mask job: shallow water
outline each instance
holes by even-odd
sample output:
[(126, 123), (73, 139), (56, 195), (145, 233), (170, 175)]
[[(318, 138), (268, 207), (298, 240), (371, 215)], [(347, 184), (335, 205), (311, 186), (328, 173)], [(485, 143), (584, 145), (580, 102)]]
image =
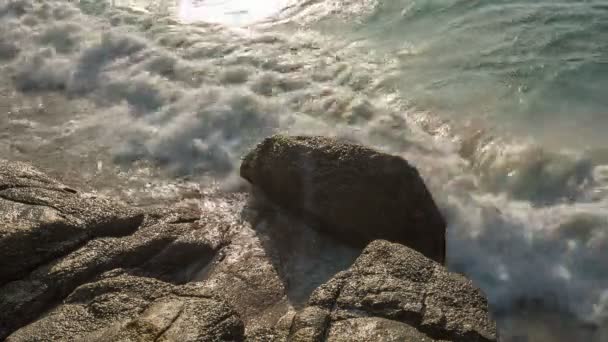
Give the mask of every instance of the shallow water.
[[(565, 32), (559, 51), (541, 53), (546, 30), (561, 35), (560, 28), (584, 31), (603, 23), (604, 8), (596, 3), (441, 1), (417, 2), (332, 1), (302, 2), (267, 2), (260, 8), (249, 2), (114, 1), (51, 2), (24, 0), (0, 2), (0, 112), (0, 152), (1, 157), (30, 161), (50, 169), (73, 184), (143, 205), (191, 196), (191, 188), (212, 183), (230, 188), (240, 186), (236, 174), (240, 156), (260, 139), (275, 132), (323, 134), (350, 138), (408, 158), (420, 171), (449, 222), (448, 255), (450, 269), (467, 274), (487, 294), (506, 340), (553, 341), (603, 341), (608, 311), (608, 153), (604, 148), (604, 98), (598, 95), (606, 79), (599, 68), (587, 73), (572, 72), (569, 66), (603, 65), (606, 40), (573, 38)], [(586, 83), (589, 92), (563, 94), (571, 86), (582, 91)], [(208, 8), (218, 3), (224, 14), (215, 16)], [(528, 43), (519, 47), (515, 35)], [(550, 106), (565, 110), (559, 116)], [(563, 87), (560, 79), (575, 82)]]

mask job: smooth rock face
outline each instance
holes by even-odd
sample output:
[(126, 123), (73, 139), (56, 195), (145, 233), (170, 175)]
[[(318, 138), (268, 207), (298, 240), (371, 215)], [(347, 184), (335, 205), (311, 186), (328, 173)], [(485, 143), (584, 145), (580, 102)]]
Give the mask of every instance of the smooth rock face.
[(297, 313), (288, 340), (295, 341), (458, 341), (466, 342), (487, 341), (496, 341), (496, 327), (488, 313), (487, 302), (481, 291), (474, 287), (470, 281), (459, 275), (447, 272), (442, 266), (426, 258), (419, 253), (403, 245), (377, 240), (369, 245), (348, 271), (341, 272), (314, 292), (309, 301), (309, 306)]
[(430, 258), (443, 264), (445, 260), (445, 222), (417, 170), (402, 158), (382, 153), (368, 148), (323, 137), (287, 136), (277, 135), (266, 139), (244, 158), (240, 170), (241, 176), (258, 188), (273, 202), (301, 216), (318, 223), (321, 229), (340, 240), (363, 246), (376, 239), (384, 239), (410, 246)]

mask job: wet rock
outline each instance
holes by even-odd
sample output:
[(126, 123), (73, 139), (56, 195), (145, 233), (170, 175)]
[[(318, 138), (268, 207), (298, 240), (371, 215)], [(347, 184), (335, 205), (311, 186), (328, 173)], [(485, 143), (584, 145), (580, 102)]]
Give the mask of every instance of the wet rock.
[(340, 273), (327, 283), (318, 288), (310, 298), (308, 307), (299, 312), (294, 319), (289, 340), (294, 341), (465, 341), (496, 341), (496, 326), (488, 313), (487, 302), (481, 291), (474, 287), (470, 281), (459, 275), (447, 272), (444, 267), (426, 258), (419, 253), (402, 245), (377, 239), (367, 247), (349, 270)]
[(322, 230), (343, 241), (362, 246), (376, 239), (384, 239), (404, 244), (441, 263), (445, 261), (445, 223), (422, 179), (415, 168), (402, 158), (386, 154), (361, 146), (323, 137), (287, 136), (277, 135), (266, 139), (244, 158), (240, 170), (241, 176), (261, 190), (270, 200), (296, 214), (317, 223)]
[(335, 322), (329, 331), (327, 337), (327, 341), (342, 342), (349, 342), (354, 340), (367, 341), (399, 342), (404, 341), (429, 342), (433, 340), (410, 325), (392, 320), (375, 317), (363, 317), (344, 320)]
[[(2, 221), (0, 243), (4, 243), (2, 264), (6, 270), (0, 284), (0, 338), (12, 341), (28, 341), (41, 339), (101, 341), (124, 340), (243, 341), (244, 323), (263, 330), (273, 327), (288, 309), (283, 282), (249, 224), (240, 220), (240, 210), (245, 201), (245, 194), (224, 195), (210, 192), (201, 195), (203, 200), (168, 205), (164, 208), (130, 209), (119, 203), (78, 192), (49, 177), (26, 163), (2, 162), (0, 170), (0, 215), (9, 219)], [(19, 243), (24, 250), (12, 247)], [(48, 221), (56, 224), (49, 229)]]
[(118, 236), (130, 234), (139, 227), (143, 219), (142, 214), (106, 199), (88, 198), (40, 172), (25, 163), (0, 161), (0, 212), (2, 216), (0, 223), (0, 285), (23, 276), (34, 268), (57, 257), (72, 251), (93, 238), (107, 236)]
[(282, 342), (287, 340), (288, 329), (287, 331), (279, 329), (269, 328), (263, 328), (259, 329), (255, 329), (251, 331), (246, 334), (245, 341), (250, 342)]
[[(127, 268), (132, 273), (142, 277), (158, 279), (167, 283), (180, 284), (184, 282), (184, 271), (187, 266), (174, 269), (171, 274), (167, 273), (167, 265), (172, 263), (166, 252), (173, 250), (173, 244), (182, 245), (188, 240), (192, 243), (198, 240), (199, 250), (215, 251), (215, 245), (202, 238), (197, 238), (197, 226), (189, 224), (168, 224), (163, 221), (153, 224), (145, 224), (133, 234), (123, 237), (107, 237), (94, 239), (72, 252), (37, 268), (25, 277), (8, 283), (0, 288), (0, 337), (4, 337), (17, 329), (35, 320), (47, 311), (57, 305), (80, 285), (93, 281), (102, 273), (117, 268)], [(190, 255), (190, 262), (208, 260), (208, 252), (201, 255), (197, 253)]]
[(3, 245), (3, 280), (0, 284), (0, 339), (10, 341), (68, 340), (87, 341), (274, 341), (418, 340), (491, 341), (493, 324), (487, 316), (485, 298), (465, 279), (447, 273), (442, 266), (403, 245), (381, 241), (373, 242), (347, 271), (335, 273), (348, 268), (359, 251), (315, 230), (278, 208), (259, 207), (247, 202), (245, 194), (224, 194), (204, 191), (197, 202), (190, 200), (162, 208), (131, 209), (119, 203), (78, 192), (26, 164), (2, 162), (0, 166), (0, 214), (9, 219), (2, 221), (0, 241)]
[(103, 275), (99, 281), (80, 286), (66, 299), (64, 303), (48, 313), (41, 319), (19, 330), (8, 337), (7, 341), (39, 341), (42, 335), (47, 340), (116, 341), (238, 341), (243, 339), (244, 328), (242, 322), (234, 310), (221, 300), (200, 292), (195, 294), (196, 290), (190, 291), (187, 296), (178, 287), (150, 278), (133, 276), (116, 270)]

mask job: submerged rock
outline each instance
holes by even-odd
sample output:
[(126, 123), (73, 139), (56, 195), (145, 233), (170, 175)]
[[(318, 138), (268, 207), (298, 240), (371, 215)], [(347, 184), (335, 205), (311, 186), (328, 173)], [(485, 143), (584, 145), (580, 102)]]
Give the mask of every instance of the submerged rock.
[(443, 264), (445, 260), (445, 222), (417, 170), (402, 158), (383, 153), (358, 145), (347, 143), (324, 137), (288, 136), (276, 135), (261, 142), (255, 149), (245, 156), (240, 169), (241, 176), (258, 188), (272, 201), (294, 213), (317, 222), (322, 230), (343, 241), (362, 246), (376, 239), (384, 239), (410, 246), (430, 258)]
[(458, 341), (466, 342), (487, 341), (496, 341), (496, 327), (488, 312), (487, 301), (483, 295), (470, 281), (459, 275), (447, 272), (443, 266), (428, 259), (419, 253), (402, 245), (377, 239), (367, 247), (349, 270), (340, 273), (313, 293), (308, 306), (299, 312), (294, 319), (289, 337), (290, 341)]

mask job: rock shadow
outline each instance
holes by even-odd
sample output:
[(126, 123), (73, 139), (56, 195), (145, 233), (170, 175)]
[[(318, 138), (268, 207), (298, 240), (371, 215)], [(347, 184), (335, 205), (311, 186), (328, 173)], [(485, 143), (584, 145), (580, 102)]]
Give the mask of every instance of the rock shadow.
[(312, 292), (317, 288), (332, 278), (336, 273), (348, 269), (360, 254), (363, 249), (350, 246), (314, 229), (315, 222), (307, 222), (284, 211), (271, 202), (262, 194), (258, 191), (253, 191), (248, 201), (242, 212), (242, 218), (251, 224), (276, 271), (285, 285), (286, 294), (291, 305), (298, 309), (304, 306)]
[(182, 285), (196, 280), (198, 274), (213, 263), (218, 251), (209, 246), (204, 244), (178, 240), (171, 243), (158, 253), (141, 265), (136, 268), (136, 271), (132, 272), (133, 275), (144, 276), (153, 278), (176, 285)]

